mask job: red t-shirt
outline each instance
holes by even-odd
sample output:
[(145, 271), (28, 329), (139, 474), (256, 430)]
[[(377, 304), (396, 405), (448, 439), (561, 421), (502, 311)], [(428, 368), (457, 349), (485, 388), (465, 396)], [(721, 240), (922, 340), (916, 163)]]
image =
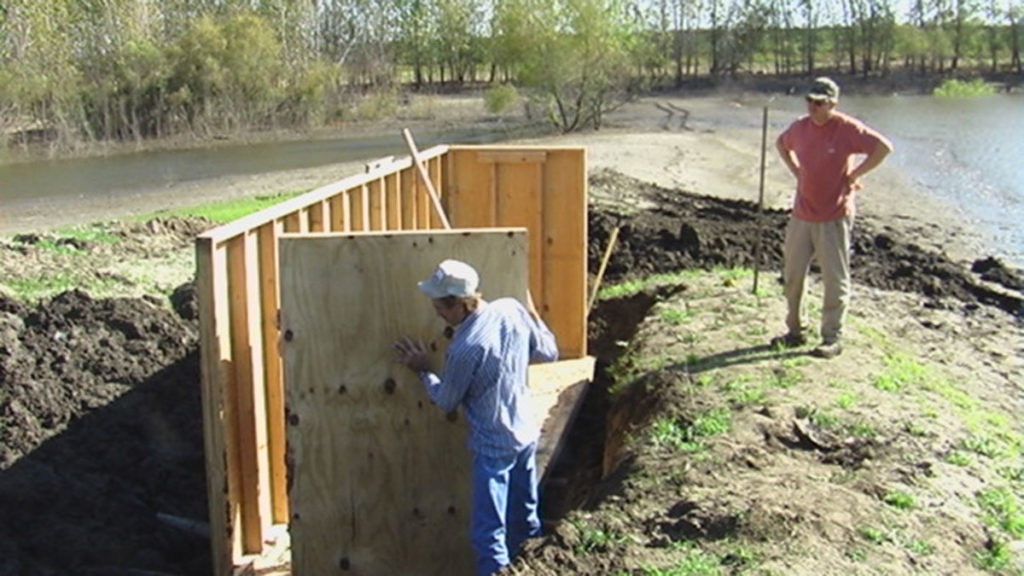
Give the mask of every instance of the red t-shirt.
[(796, 196), (794, 200), (793, 215), (801, 219), (816, 222), (832, 221), (855, 213), (854, 194), (848, 187), (846, 176), (853, 168), (853, 157), (860, 154), (869, 155), (883, 138), (880, 134), (851, 116), (835, 111), (829, 121), (821, 126), (814, 124), (809, 116), (802, 117), (789, 126), (780, 137), (783, 147), (794, 152), (799, 164)]

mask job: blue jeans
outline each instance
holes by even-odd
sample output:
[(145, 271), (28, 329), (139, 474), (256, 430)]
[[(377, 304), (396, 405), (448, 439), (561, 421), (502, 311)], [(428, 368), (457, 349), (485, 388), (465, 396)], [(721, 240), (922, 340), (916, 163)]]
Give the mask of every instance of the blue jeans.
[(472, 542), (476, 558), (477, 576), (489, 576), (510, 562), (526, 539), (541, 535), (541, 525), (538, 513), (538, 492), (536, 468), (536, 442), (510, 457), (494, 458), (474, 454), (473, 462), (473, 505), (471, 522)]

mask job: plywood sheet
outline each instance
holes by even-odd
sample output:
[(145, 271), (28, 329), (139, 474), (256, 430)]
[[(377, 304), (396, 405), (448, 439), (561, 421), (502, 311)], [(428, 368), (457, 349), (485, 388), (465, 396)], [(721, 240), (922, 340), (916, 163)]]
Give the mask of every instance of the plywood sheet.
[(444, 325), (415, 284), (430, 274), (438, 262), (449, 257), (465, 260), (479, 269), (484, 297), (525, 296), (527, 277), (527, 234), (521, 228), (370, 234), (329, 234), (281, 238), (280, 269), (290, 472), (292, 568), (295, 575), (346, 573), (365, 575), (456, 575), (473, 573), (468, 533), (470, 464), (463, 417), (451, 420), (431, 404), (416, 376), (393, 361), (392, 342), (407, 333), (436, 345), (435, 366), (439, 368), (445, 347)]

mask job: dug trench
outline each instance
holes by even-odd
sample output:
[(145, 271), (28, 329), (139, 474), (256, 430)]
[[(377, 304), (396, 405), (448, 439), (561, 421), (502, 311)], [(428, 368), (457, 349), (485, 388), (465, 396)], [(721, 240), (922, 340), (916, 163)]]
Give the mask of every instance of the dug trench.
[[(51, 574), (209, 574), (210, 552), (204, 524), (207, 514), (199, 379), (197, 323), (194, 291), (188, 283), (175, 291), (170, 308), (156, 297), (96, 299), (81, 291), (70, 291), (32, 305), (0, 297), (0, 575)], [(620, 230), (604, 279), (604, 285), (688, 269), (742, 267), (778, 271), (785, 213), (759, 211), (754, 204), (721, 200), (654, 186), (604, 170), (591, 176), (589, 269), (596, 271), (614, 229)], [(597, 375), (544, 489), (544, 517), (556, 544), (559, 520), (619, 491), (630, 470), (617, 452), (630, 432), (662, 402), (657, 386), (624, 388), (615, 369), (645, 318), (658, 302), (688, 288), (683, 281), (637, 291), (633, 295), (599, 300), (589, 315), (590, 353), (598, 358)], [(1022, 314), (1021, 274), (984, 255), (970, 269), (908, 241), (903, 234), (865, 219), (858, 221), (854, 250), (854, 280), (857, 284), (919, 295), (922, 306), (951, 310), (968, 315), (991, 309), (1020, 318)], [(5, 266), (16, 266), (19, 257), (32, 258), (36, 248), (28, 241), (3, 244)], [(191, 230), (204, 223), (161, 225), (160, 230)], [(777, 272), (765, 273), (765, 282), (777, 282)], [(187, 240), (176, 249), (191, 250)]]

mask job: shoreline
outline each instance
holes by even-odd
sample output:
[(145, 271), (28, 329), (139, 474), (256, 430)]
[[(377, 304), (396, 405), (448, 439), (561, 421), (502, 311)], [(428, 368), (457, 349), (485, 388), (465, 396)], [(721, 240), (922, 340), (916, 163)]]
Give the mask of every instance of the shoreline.
[[(564, 134), (507, 140), (496, 145), (547, 145), (586, 146), (589, 174), (607, 168), (662, 187), (722, 198), (758, 202), (760, 183), (762, 106), (767, 104), (765, 93), (735, 93), (720, 96), (681, 97), (673, 96), (639, 98), (608, 115), (602, 131)], [(362, 171), (367, 160), (340, 162), (315, 167), (244, 175), (230, 175), (139, 189), (103, 197), (59, 197), (50, 202), (14, 202), (0, 208), (0, 235), (47, 231), (59, 228), (157, 214), (162, 210), (185, 208), (209, 202), (279, 194), (312, 189)], [(868, 218), (908, 234), (923, 247), (935, 250), (969, 266), (974, 260), (990, 256), (1003, 257), (985, 244), (981, 233), (954, 216), (951, 205), (916, 188), (907, 176), (888, 162), (864, 178), (865, 188), (858, 192), (858, 218)], [(784, 110), (773, 110), (765, 150), (764, 203), (765, 209), (789, 209), (795, 183), (778, 158), (773, 141), (780, 127), (792, 120)], [(447, 101), (433, 123), (415, 122), (419, 127), (449, 125), (462, 116), (464, 124), (476, 124), (485, 114), (480, 99), (462, 98)], [(390, 124), (375, 133), (387, 133)]]

